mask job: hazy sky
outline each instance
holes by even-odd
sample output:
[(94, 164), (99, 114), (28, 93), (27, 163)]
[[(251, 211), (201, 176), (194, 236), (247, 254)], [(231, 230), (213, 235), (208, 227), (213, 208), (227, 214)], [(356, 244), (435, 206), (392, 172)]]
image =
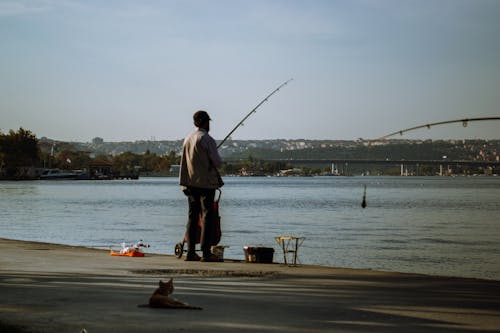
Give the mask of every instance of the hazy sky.
[[(500, 1), (466, 0), (371, 0), (322, 1), (266, 0), (241, 1), (193, 0), (166, 1), (98, 0), (0, 0), (0, 128), (3, 132), (21, 127), (32, 130), (37, 136), (70, 141), (88, 141), (97, 136), (112, 141), (152, 139), (161, 140), (181, 139), (193, 129), (192, 114), (198, 109), (208, 110), (213, 120), (211, 135), (220, 140), (266, 95), (289, 78), (295, 79), (268, 101), (233, 135), (233, 139), (340, 139), (375, 138), (394, 131), (431, 122), (474, 117), (500, 116)], [(471, 123), (466, 129), (458, 124), (417, 131), (403, 138), (500, 138), (500, 121), (487, 123)]]

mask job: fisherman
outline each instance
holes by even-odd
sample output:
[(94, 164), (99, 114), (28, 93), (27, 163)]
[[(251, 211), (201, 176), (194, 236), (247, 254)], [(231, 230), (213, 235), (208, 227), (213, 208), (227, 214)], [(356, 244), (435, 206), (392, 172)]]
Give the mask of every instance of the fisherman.
[[(224, 185), (217, 169), (222, 163), (221, 158), (217, 150), (217, 146), (215, 141), (208, 133), (210, 129), (210, 123), (211, 119), (206, 111), (201, 110), (194, 113), (193, 118), (194, 124), (197, 128), (194, 132), (185, 138), (182, 151), (179, 181), (184, 193), (188, 198), (189, 209), (188, 214), (187, 235), (188, 251), (185, 261), (203, 261), (212, 262), (219, 261), (218, 257), (211, 253), (211, 238), (215, 225), (216, 214), (214, 208), (214, 204), (215, 190)], [(198, 234), (198, 222), (201, 213), (203, 221), (200, 238), (203, 257), (198, 256), (195, 252), (195, 247)]]

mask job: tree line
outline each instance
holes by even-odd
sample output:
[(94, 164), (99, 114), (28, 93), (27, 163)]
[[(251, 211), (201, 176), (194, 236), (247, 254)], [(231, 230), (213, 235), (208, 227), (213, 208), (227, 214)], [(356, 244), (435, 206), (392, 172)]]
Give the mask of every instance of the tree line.
[(168, 175), (171, 165), (180, 163), (180, 156), (174, 152), (163, 155), (158, 155), (147, 151), (143, 154), (138, 154), (126, 152), (114, 156), (108, 155), (100, 155), (94, 156), (93, 152), (76, 150), (71, 143), (48, 141), (40, 142), (34, 133), (21, 127), (18, 131), (11, 130), (7, 133), (0, 133), (0, 179), (8, 179), (17, 180), (37, 178), (42, 169), (55, 168), (66, 170), (87, 170), (90, 165), (103, 162), (112, 164), (115, 172), (129, 173), (135, 171), (139, 171), (144, 174), (159, 175)]
[[(107, 163), (112, 164), (114, 172), (124, 174), (139, 172), (143, 175), (158, 176), (166, 176), (171, 175), (171, 166), (180, 164), (180, 155), (173, 151), (167, 154), (159, 155), (148, 150), (142, 154), (126, 152), (116, 155), (100, 155), (94, 156), (94, 152), (76, 150), (71, 143), (45, 140), (40, 142), (32, 131), (21, 128), (17, 131), (10, 130), (7, 134), (0, 133), (0, 179), (16, 180), (29, 179), (36, 179), (42, 170), (56, 168), (64, 170), (77, 170), (84, 171), (88, 169), (90, 165), (98, 163)], [(289, 167), (280, 163), (268, 163), (250, 157), (243, 161), (222, 165), (221, 174), (237, 174), (246, 173), (250, 175), (276, 174), (281, 169)]]
[[(124, 174), (138, 172), (142, 175), (157, 176), (165, 176), (172, 175), (170, 166), (180, 164), (180, 155), (173, 151), (167, 154), (159, 155), (148, 150), (142, 154), (126, 152), (116, 155), (100, 155), (94, 156), (94, 152), (77, 150), (71, 143), (46, 140), (40, 141), (31, 131), (21, 128), (17, 131), (10, 130), (7, 134), (0, 133), (0, 179), (20, 180), (25, 179), (36, 179), (42, 170), (56, 168), (64, 170), (77, 170), (84, 171), (88, 169), (90, 165), (98, 163), (107, 163), (112, 164), (114, 172)], [(269, 162), (249, 156), (243, 160), (236, 162), (223, 164), (220, 171), (224, 175), (246, 175), (250, 176), (267, 175), (275, 175), (281, 170), (293, 167), (285, 163)], [(320, 170), (305, 168), (305, 174), (312, 174)]]
[[(498, 160), (500, 149), (500, 140), (484, 141), (473, 140), (460, 143), (442, 142), (425, 142), (418, 144), (398, 143), (376, 146), (358, 144), (353, 146), (339, 146), (293, 150), (281, 150), (250, 148), (243, 153), (235, 153), (224, 158), (236, 161), (223, 164), (220, 171), (222, 175), (236, 175), (257, 176), (282, 174), (285, 169), (288, 175), (314, 175), (329, 172), (329, 166), (301, 166), (300, 171), (291, 164), (284, 162), (269, 162), (270, 159), (278, 159), (283, 161), (297, 159), (351, 159), (362, 158), (366, 159), (397, 160), (405, 159), (438, 160), (445, 157), (449, 160)], [(171, 176), (171, 166), (180, 164), (180, 155), (174, 151), (164, 154), (153, 153), (148, 150), (144, 153), (124, 152), (116, 155), (98, 154), (93, 151), (83, 151), (71, 143), (43, 139), (39, 140), (31, 131), (21, 128), (16, 131), (11, 130), (7, 133), (0, 133), (0, 179), (35, 179), (43, 168), (58, 168), (64, 170), (86, 170), (94, 163), (109, 163), (115, 173), (126, 174), (139, 171), (142, 176)], [(368, 172), (372, 174), (399, 174), (400, 170), (396, 167), (389, 168), (376, 165), (370, 166), (351, 166), (349, 173), (357, 174)], [(421, 166), (415, 174), (424, 175), (435, 175), (438, 171), (435, 167)], [(482, 170), (466, 170), (471, 174), (477, 173)]]

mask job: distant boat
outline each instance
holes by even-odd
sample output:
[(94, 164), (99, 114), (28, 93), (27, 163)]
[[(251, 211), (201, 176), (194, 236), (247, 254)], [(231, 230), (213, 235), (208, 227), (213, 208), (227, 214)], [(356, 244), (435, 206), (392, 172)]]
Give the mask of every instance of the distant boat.
[(45, 169), (40, 176), (41, 181), (42, 180), (51, 180), (70, 179), (78, 179), (80, 175), (76, 173), (72, 172), (68, 172), (58, 169)]

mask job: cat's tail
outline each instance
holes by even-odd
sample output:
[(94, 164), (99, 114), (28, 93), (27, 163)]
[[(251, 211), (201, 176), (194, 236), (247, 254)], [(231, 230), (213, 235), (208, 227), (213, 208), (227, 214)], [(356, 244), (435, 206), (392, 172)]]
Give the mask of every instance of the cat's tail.
[[(189, 305), (186, 305), (182, 306), (178, 306), (170, 307), (170, 308), (174, 309), (178, 309), (195, 310), (203, 310), (203, 308), (201, 307), (193, 306)], [(145, 308), (161, 308), (163, 307), (158, 307), (152, 306), (149, 304), (139, 304), (138, 307)]]
[(199, 307), (186, 304), (180, 306), (178, 307), (174, 307), (180, 309), (197, 310), (203, 310), (203, 308)]
[(194, 306), (189, 306), (189, 309), (196, 310), (203, 310), (203, 308)]

